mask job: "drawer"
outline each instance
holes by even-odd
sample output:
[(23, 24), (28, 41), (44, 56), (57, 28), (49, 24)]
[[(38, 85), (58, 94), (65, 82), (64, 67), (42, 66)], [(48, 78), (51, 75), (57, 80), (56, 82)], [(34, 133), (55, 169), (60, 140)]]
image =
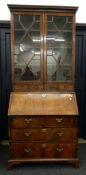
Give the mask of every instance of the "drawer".
[(77, 138), (77, 129), (75, 128), (41, 128), (43, 129), (37, 128), (38, 129), (33, 128), (35, 129), (12, 129), (10, 133), (10, 139), (12, 139), (14, 141), (19, 141), (17, 140), (22, 141), (51, 141), (58, 142), (56, 141), (65, 142), (76, 142)]
[(14, 143), (13, 145), (13, 142), (10, 146), (10, 148), (11, 158), (16, 159), (23, 158), (21, 159), (35, 158), (33, 159), (38, 158), (58, 158), (56, 159), (61, 158), (73, 158), (77, 157), (77, 153), (76, 155), (77, 149), (76, 151), (77, 147), (76, 144), (70, 143), (72, 144), (65, 144), (61, 143), (63, 144), (44, 143), (40, 144), (40, 143)]
[(28, 143), (15, 143), (13, 144), (14, 143), (10, 144), (10, 150), (11, 158), (16, 159), (20, 158), (24, 159), (33, 158), (41, 158), (41, 145), (40, 144)]
[(48, 141), (57, 142), (55, 143), (62, 142), (69, 142), (67, 143), (72, 142), (76, 142), (77, 138), (77, 129), (75, 128), (47, 128), (46, 131), (45, 136), (45, 140)]
[(54, 127), (52, 126), (59, 127), (77, 127), (77, 118), (74, 116), (47, 116), (46, 119), (46, 126), (47, 126)]
[(45, 117), (39, 116), (18, 116), (14, 117), (11, 117), (10, 120), (10, 126), (13, 128), (26, 128), (35, 127), (39, 127), (44, 126), (45, 121)]
[(77, 157), (77, 153), (76, 155), (77, 149), (76, 151), (77, 147), (76, 144), (70, 143), (72, 144), (67, 143), (69, 144), (63, 143), (59, 143), (61, 144), (46, 144), (46, 147), (44, 148), (45, 150), (44, 149), (45, 158), (73, 158)]
[(28, 142), (33, 141), (41, 141), (45, 140), (45, 134), (46, 136), (45, 129), (36, 128), (38, 129), (32, 128), (34, 129), (12, 129), (10, 133), (10, 136), (13, 141), (19, 141), (17, 140), (22, 141), (30, 141)]

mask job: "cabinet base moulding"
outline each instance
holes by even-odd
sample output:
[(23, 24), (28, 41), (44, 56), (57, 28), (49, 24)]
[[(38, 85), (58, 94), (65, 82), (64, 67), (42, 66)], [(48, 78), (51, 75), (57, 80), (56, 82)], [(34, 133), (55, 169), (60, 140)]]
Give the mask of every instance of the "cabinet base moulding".
[(80, 162), (78, 158), (72, 159), (52, 159), (48, 158), (50, 159), (28, 159), (20, 160), (22, 159), (13, 160), (13, 159), (8, 161), (7, 168), (9, 170), (11, 170), (12, 166), (22, 163), (26, 163), (37, 162), (42, 162), (40, 163), (47, 162), (53, 162), (62, 163), (60, 162), (65, 163), (67, 163), (75, 166), (75, 168), (79, 168), (79, 166)]

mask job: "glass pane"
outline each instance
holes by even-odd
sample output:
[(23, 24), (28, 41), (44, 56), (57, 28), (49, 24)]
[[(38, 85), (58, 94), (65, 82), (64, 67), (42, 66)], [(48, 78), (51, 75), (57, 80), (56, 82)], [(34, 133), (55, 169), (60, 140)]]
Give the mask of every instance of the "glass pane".
[(15, 80), (25, 81), (32, 80), (40, 80), (40, 16), (16, 16), (15, 14), (14, 19), (14, 70), (15, 68), (14, 74)]
[(72, 79), (72, 17), (60, 16), (47, 16), (47, 38), (46, 36), (47, 44), (47, 80), (50, 81), (68, 81)]

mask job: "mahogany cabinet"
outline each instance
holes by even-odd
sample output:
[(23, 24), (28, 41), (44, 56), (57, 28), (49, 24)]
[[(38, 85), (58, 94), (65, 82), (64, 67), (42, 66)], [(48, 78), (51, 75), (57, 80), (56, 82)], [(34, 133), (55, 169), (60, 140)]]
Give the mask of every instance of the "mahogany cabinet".
[(10, 9), (11, 13), (11, 52), (12, 74), (12, 81), (13, 91), (10, 96), (10, 100), (8, 112), (9, 116), (9, 125), (10, 155), (10, 159), (8, 162), (8, 168), (10, 169), (12, 165), (22, 162), (37, 161), (65, 161), (74, 164), (77, 168), (79, 165), (79, 161), (77, 153), (77, 122), (78, 110), (77, 105), (76, 96), (74, 92), (75, 74), (75, 15), (77, 7), (44, 6), (8, 5)]

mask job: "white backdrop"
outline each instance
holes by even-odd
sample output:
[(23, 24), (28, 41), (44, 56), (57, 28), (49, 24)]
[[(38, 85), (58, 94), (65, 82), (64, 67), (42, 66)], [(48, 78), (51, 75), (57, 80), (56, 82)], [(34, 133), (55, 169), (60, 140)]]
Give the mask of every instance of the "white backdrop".
[(78, 6), (79, 8), (76, 15), (76, 22), (79, 23), (86, 23), (86, 4), (85, 0), (42, 0), (44, 1), (40, 0), (32, 0), (34, 1), (30, 0), (0, 0), (0, 20), (10, 20), (10, 14), (9, 10), (7, 6), (7, 4), (22, 4), (27, 5), (25, 4), (32, 5), (52, 5), (50, 6), (54, 5), (53, 6), (57, 5), (58, 7), (58, 5), (65, 6)]

